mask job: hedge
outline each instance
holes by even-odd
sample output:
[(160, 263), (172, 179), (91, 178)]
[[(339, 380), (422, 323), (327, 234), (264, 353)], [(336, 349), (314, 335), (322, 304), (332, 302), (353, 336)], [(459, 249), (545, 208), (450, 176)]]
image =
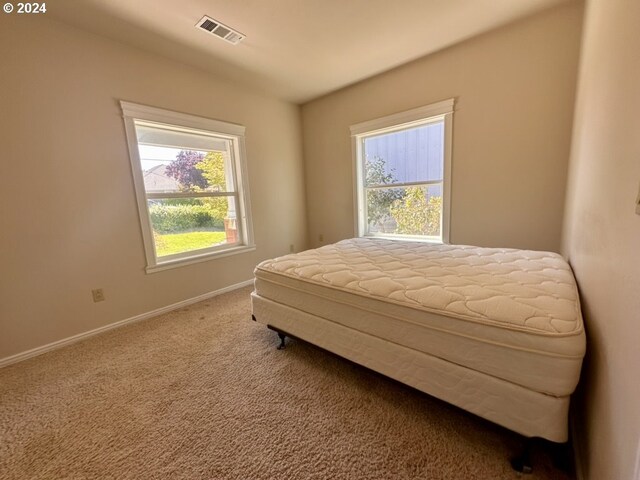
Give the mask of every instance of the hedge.
[(204, 205), (178, 205), (152, 204), (149, 209), (152, 224), (155, 231), (162, 234), (205, 228), (223, 228), (223, 219), (214, 217), (208, 207)]

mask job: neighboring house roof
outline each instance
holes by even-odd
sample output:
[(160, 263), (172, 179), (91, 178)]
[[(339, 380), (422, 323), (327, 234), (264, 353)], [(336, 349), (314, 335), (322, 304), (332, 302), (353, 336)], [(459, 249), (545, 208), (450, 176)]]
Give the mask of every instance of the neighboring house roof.
[(179, 191), (179, 185), (178, 181), (166, 175), (166, 165), (157, 165), (143, 172), (144, 185), (147, 192), (172, 192)]

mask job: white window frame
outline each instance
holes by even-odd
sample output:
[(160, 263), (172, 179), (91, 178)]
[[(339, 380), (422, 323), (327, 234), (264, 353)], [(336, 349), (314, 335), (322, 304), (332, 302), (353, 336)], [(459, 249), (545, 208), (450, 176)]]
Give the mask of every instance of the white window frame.
[[(137, 202), (147, 265), (146, 272), (151, 273), (168, 269), (255, 250), (251, 214), (245, 151), (245, 126), (128, 102), (120, 101), (124, 121)], [(232, 146), (232, 168), (235, 185), (235, 194), (239, 242), (232, 245), (220, 245), (161, 257), (157, 257), (148, 206), (149, 199), (145, 187), (135, 125), (136, 121), (147, 122), (177, 129), (183, 128), (187, 131), (199, 131), (204, 134), (213, 135), (230, 141)], [(193, 196), (216, 196), (216, 193), (199, 194), (195, 193), (183, 194), (162, 194), (167, 197)], [(229, 196), (228, 192), (218, 194)]]
[[(353, 125), (350, 128), (352, 143), (354, 190), (354, 234), (359, 237), (365, 236), (418, 241), (433, 243), (449, 243), (450, 235), (451, 189), (452, 132), (455, 99), (451, 98), (432, 104)], [(367, 206), (364, 182), (365, 177), (364, 140), (369, 137), (399, 131), (440, 121), (444, 121), (444, 158), (442, 187), (443, 191), (443, 199), (441, 233), (441, 239), (413, 235), (399, 235), (369, 234), (367, 227)], [(399, 187), (411, 186), (411, 184), (397, 183)], [(417, 182), (421, 185), (431, 182)]]

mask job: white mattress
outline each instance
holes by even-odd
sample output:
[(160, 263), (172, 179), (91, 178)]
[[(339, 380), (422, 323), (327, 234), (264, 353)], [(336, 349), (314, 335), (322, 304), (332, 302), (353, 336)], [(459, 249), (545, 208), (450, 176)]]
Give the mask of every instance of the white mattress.
[(585, 348), (585, 339), (575, 281), (567, 263), (556, 253), (443, 245), (359, 238), (263, 262), (256, 269), (256, 295), (344, 326), (448, 361), (548, 395), (568, 396), (577, 384)]

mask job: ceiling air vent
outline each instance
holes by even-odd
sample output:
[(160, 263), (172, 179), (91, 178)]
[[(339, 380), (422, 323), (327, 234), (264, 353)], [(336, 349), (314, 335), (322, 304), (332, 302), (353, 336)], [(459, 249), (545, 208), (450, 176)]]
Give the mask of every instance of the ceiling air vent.
[(205, 16), (200, 19), (195, 27), (204, 30), (232, 44), (236, 45), (245, 38), (245, 36), (220, 22), (208, 16)]

